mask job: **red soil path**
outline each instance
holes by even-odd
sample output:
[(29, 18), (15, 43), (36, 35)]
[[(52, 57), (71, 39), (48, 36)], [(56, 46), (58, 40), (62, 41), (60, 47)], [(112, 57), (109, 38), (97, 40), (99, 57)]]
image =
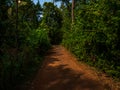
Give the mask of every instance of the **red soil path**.
[(65, 48), (59, 45), (55, 45), (55, 47), (54, 45), (50, 51), (49, 50), (45, 58), (45, 60), (42, 67), (38, 72), (32, 83), (30, 88), (28, 89), (31, 90), (120, 90), (119, 85), (115, 84), (112, 83), (114, 83), (112, 79), (97, 71), (93, 68), (92, 68), (87, 65), (83, 63), (78, 63), (78, 62), (75, 57), (68, 52)]

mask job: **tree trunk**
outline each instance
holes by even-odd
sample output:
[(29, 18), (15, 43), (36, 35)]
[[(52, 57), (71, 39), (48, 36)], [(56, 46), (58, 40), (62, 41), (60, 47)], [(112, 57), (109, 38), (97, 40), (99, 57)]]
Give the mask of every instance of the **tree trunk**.
[(53, 0), (53, 5), (55, 2), (55, 0)]
[(72, 25), (74, 22), (74, 12), (75, 2), (76, 1), (72, 0)]

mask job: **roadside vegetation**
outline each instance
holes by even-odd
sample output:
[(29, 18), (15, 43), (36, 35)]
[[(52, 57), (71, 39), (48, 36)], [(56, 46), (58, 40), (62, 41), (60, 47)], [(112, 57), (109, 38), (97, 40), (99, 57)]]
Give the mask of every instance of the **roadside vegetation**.
[[(66, 26), (66, 30), (64, 30), (65, 32), (64, 37), (62, 42), (65, 47), (66, 47), (72, 52), (80, 59), (78, 60), (84, 61), (90, 65), (94, 66), (111, 76), (115, 78), (116, 78), (120, 79), (120, 39), (119, 35), (120, 29), (120, 1), (118, 0), (102, 0), (96, 1), (98, 0), (93, 1), (92, 0), (84, 2), (80, 1), (76, 2), (74, 11), (75, 15), (75, 19), (73, 24), (72, 25), (71, 29), (67, 29), (69, 26), (68, 27)], [(67, 17), (68, 16), (64, 17), (67, 18)]]

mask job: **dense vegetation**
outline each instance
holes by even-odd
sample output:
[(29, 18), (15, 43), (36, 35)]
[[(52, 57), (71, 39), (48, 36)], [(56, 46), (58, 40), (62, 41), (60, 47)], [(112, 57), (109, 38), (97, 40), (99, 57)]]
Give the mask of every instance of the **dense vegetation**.
[(81, 1), (77, 1), (75, 5), (75, 11), (74, 9), (75, 16), (75, 20), (71, 28), (72, 29), (66, 30), (62, 44), (66, 47), (78, 57), (80, 61), (81, 60), (84, 61), (91, 65), (96, 67), (110, 75), (114, 77), (120, 78), (120, 46), (119, 48), (120, 42), (120, 36), (119, 38), (120, 30), (120, 1), (118, 0), (98, 0), (92, 1), (94, 0), (90, 0), (86, 1), (85, 0)]
[(48, 33), (50, 40), (52, 44), (59, 44), (61, 42), (63, 33), (62, 32), (61, 28), (62, 26), (62, 14), (60, 10), (60, 8), (59, 10), (56, 6), (55, 7), (53, 3), (44, 3), (43, 8), (43, 21), (42, 22), (43, 26), (47, 26), (45, 27), (47, 28), (49, 33)]
[[(120, 0), (75, 0), (75, 4), (74, 11), (74, 15), (71, 9), (72, 5), (70, 0), (54, 0), (57, 1), (62, 1), (61, 7), (59, 8), (52, 3), (44, 3), (43, 7), (41, 7), (40, 3), (35, 4), (30, 0), (23, 0), (19, 3), (12, 0), (0, 0), (0, 90), (10, 90), (10, 89), (14, 90), (16, 84), (21, 82), (26, 79), (26, 75), (30, 75), (31, 72), (35, 71), (37, 66), (42, 62), (45, 52), (50, 48), (51, 44), (59, 44), (61, 43), (72, 52), (80, 59), (78, 60), (84, 61), (89, 64), (96, 67), (114, 77), (119, 78), (120, 74), (120, 46), (119, 48), (120, 42), (119, 32), (120, 28)], [(71, 16), (71, 12), (73, 16)]]
[[(50, 40), (48, 36), (48, 32), (45, 28), (41, 28), (39, 24), (41, 23), (41, 19), (40, 18), (38, 19), (39, 14), (42, 9), (39, 3), (39, 2), (35, 5), (32, 1), (28, 0), (21, 1), (21, 3), (14, 2), (11, 0), (0, 0), (0, 43), (0, 90), (12, 90), (15, 88), (16, 84), (22, 82), (20, 81), (26, 80), (26, 76), (29, 75), (30, 77), (31, 72), (35, 71), (36, 70), (36, 66), (38, 66), (42, 61), (44, 53), (50, 48)], [(17, 5), (18, 3), (18, 7)]]

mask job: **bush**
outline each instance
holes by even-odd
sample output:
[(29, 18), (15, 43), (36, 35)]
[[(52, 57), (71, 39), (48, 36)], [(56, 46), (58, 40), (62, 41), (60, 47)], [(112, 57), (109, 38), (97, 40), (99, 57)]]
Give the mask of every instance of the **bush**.
[(50, 47), (50, 41), (48, 37), (48, 32), (46, 30), (38, 29), (36, 30), (29, 30), (29, 33), (25, 32), (22, 35), (21, 33), (23, 32), (19, 32), (19, 36), (24, 38), (19, 38), (18, 43), (20, 43), (19, 46), (20, 47), (14, 48), (8, 45), (10, 44), (8, 42), (7, 48), (4, 46), (2, 53), (4, 55), (0, 56), (1, 60), (0, 65), (0, 72), (1, 70), (0, 77), (0, 84), (1, 90), (9, 90), (10, 88), (13, 89), (16, 85), (16, 84), (26, 80), (26, 76), (31, 74), (32, 72), (36, 70), (37, 66), (40, 65), (43, 59), (43, 57), (45, 53)]

